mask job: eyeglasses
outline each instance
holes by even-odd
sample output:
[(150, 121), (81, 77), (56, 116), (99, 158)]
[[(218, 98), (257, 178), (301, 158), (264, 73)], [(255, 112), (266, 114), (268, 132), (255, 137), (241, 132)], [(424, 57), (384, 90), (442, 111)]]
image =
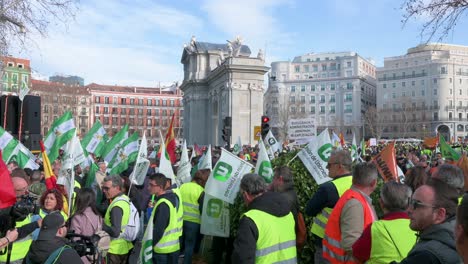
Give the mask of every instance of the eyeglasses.
[(427, 204), (417, 200), (411, 199), (410, 202), (410, 206), (415, 210), (421, 207), (429, 207), (435, 209), (433, 208), (437, 208), (436, 206), (429, 204)]
[(107, 191), (111, 188), (110, 187), (104, 186), (100, 187), (102, 188), (102, 191)]
[(330, 163), (329, 161), (329, 164), (328, 162), (326, 167), (328, 170), (331, 166), (332, 165), (341, 164), (339, 163), (334, 162), (336, 163)]

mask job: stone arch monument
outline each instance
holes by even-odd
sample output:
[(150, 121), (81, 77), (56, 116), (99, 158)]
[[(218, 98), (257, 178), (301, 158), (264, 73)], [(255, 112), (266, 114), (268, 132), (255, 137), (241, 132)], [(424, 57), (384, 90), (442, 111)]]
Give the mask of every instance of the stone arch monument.
[(232, 128), (231, 145), (240, 135), (242, 144), (256, 144), (254, 137), (254, 126), (259, 126), (263, 112), (264, 76), (270, 68), (265, 66), (264, 56), (250, 57), (251, 53), (250, 48), (242, 43), (242, 39), (239, 37), (224, 44), (216, 44), (196, 41), (192, 36), (191, 43), (184, 45), (181, 62), (184, 66), (184, 79), (180, 88), (183, 92), (184, 113), (183, 117), (184, 135), (188, 145), (196, 143), (202, 145), (210, 144), (216, 146), (225, 144), (222, 138), (223, 119), (227, 116), (232, 116)]

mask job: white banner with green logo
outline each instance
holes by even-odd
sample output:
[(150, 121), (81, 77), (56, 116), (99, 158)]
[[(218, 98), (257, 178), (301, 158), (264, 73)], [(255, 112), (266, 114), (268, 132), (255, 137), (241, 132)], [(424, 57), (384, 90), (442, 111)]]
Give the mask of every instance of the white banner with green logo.
[(272, 181), (273, 175), (273, 171), (271, 163), (269, 158), (264, 144), (262, 140), (260, 138), (259, 143), (259, 149), (258, 158), (255, 169), (255, 173), (259, 175), (264, 178), (264, 179), (267, 183), (271, 183)]
[(357, 148), (357, 144), (354, 132), (353, 134), (353, 138), (351, 148), (351, 155), (352, 161), (354, 161), (359, 158)]
[(309, 172), (315, 180), (319, 185), (323, 183), (327, 182), (331, 180), (328, 176), (328, 171), (327, 166), (330, 155), (332, 150), (332, 146), (328, 131), (326, 128), (314, 141), (309, 144), (298, 153), (298, 156), (301, 160)]
[(226, 202), (233, 204), (239, 190), (240, 182), (244, 174), (248, 173), (254, 168), (251, 164), (239, 158), (222, 147), (222, 153), (219, 159), (211, 173), (205, 187), (205, 192)]
[(205, 235), (209, 235), (221, 237), (229, 237), (230, 231), (230, 225), (229, 204), (220, 199), (205, 193), (202, 213), (201, 218), (201, 223), (200, 232)]

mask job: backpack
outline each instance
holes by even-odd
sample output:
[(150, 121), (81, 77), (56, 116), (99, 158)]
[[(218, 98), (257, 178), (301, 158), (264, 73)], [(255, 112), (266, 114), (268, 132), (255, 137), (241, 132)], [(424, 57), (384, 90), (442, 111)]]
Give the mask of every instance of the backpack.
[(120, 235), (119, 238), (123, 238), (125, 240), (132, 242), (136, 239), (140, 229), (140, 217), (138, 211), (132, 202), (127, 198), (120, 196), (115, 200), (118, 201), (124, 201), (128, 203), (129, 203), (130, 209), (130, 213), (128, 222), (126, 226), (123, 226), (124, 230)]

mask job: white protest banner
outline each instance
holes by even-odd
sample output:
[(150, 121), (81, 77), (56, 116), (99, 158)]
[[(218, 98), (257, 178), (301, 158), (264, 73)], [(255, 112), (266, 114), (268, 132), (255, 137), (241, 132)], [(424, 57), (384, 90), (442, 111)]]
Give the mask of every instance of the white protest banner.
[(200, 232), (205, 235), (209, 235), (221, 237), (229, 237), (230, 229), (230, 225), (229, 204), (220, 199), (205, 193), (203, 207), (201, 218), (201, 223)]
[(377, 146), (377, 139), (375, 138), (370, 138), (369, 141), (369, 146)]
[(320, 135), (315, 138), (317, 139), (309, 144), (298, 153), (298, 156), (301, 160), (309, 172), (314, 178), (319, 185), (323, 183), (327, 182), (331, 180), (328, 176), (328, 170), (327, 168), (328, 160), (331, 154), (332, 148), (333, 147), (329, 136), (328, 129), (325, 129)]
[(316, 136), (316, 132), (315, 119), (311, 118), (306, 118), (302, 119), (293, 119), (289, 121), (288, 126), (288, 135), (289, 139), (294, 140), (298, 140), (312, 138), (310, 137)]
[(244, 174), (248, 173), (254, 168), (251, 164), (239, 158), (230, 152), (222, 148), (222, 153), (219, 159), (209, 177), (205, 187), (205, 192), (226, 202), (233, 204), (239, 190), (241, 180)]
[(264, 142), (266, 150), (270, 159), (270, 160), (275, 158), (274, 153), (276, 152), (280, 152), (282, 149), (281, 143), (277, 141), (273, 134), (271, 130), (269, 130), (266, 137), (265, 138)]
[(177, 171), (177, 176), (176, 180), (178, 183), (180, 185), (191, 181), (191, 173), (190, 173), (192, 168), (188, 155), (188, 151), (186, 145), (186, 141), (184, 140), (182, 147), (182, 151), (179, 165)]
[(259, 143), (259, 149), (258, 158), (255, 169), (255, 173), (261, 176), (267, 183), (271, 183), (272, 181), (273, 175), (273, 171), (271, 163), (263, 142), (260, 138)]

